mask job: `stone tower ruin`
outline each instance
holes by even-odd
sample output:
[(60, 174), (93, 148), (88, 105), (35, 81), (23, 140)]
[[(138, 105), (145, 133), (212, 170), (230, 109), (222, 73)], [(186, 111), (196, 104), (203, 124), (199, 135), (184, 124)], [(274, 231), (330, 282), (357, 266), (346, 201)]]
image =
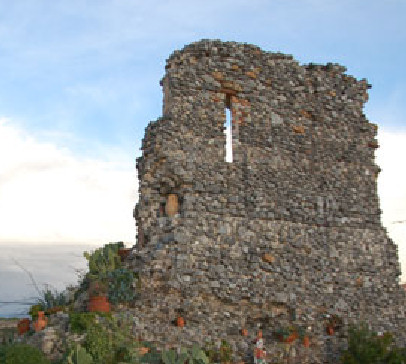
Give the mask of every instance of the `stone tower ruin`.
[[(374, 161), (377, 126), (368, 122), (362, 108), (368, 97), (368, 82), (345, 74), (345, 68), (337, 64), (317, 65), (301, 65), (289, 55), (263, 51), (254, 45), (208, 40), (201, 40), (173, 53), (167, 61), (162, 82), (164, 97), (162, 117), (148, 125), (142, 145), (142, 156), (137, 161), (140, 197), (134, 212), (138, 228), (138, 239), (134, 267), (142, 277), (141, 296), (137, 303), (141, 335), (162, 344), (185, 345), (195, 342), (217, 341), (223, 338), (231, 342), (236, 358), (243, 358), (252, 351), (250, 341), (239, 334), (244, 327), (252, 336), (261, 327), (268, 350), (276, 353), (279, 349), (275, 332), (278, 328), (296, 325), (308, 330), (312, 343), (309, 350), (298, 345), (296, 356), (308, 354), (309, 362), (333, 362), (343, 343), (346, 326), (366, 320), (374, 330), (397, 332), (399, 341), (405, 342), (405, 295), (397, 283), (400, 272), (396, 247), (381, 224), (376, 184), (379, 168)], [(225, 130), (227, 109), (231, 113), (232, 162), (226, 160), (226, 143)], [(329, 317), (340, 317), (336, 335), (325, 334)], [(186, 319), (186, 326), (181, 330), (170, 323), (179, 313)]]

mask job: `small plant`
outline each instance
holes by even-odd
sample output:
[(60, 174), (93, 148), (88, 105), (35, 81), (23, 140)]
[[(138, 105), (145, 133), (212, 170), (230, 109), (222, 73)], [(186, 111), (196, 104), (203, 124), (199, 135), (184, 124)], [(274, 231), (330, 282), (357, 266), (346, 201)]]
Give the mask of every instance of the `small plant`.
[(220, 357), (219, 352), (215, 346), (216, 345), (212, 342), (206, 342), (204, 349), (204, 351), (209, 360), (210, 363), (215, 363), (220, 361)]
[(342, 318), (335, 314), (331, 314), (333, 315), (327, 315), (327, 321), (328, 321), (327, 325), (331, 327), (336, 331), (340, 329), (343, 325), (343, 321)]
[(230, 345), (226, 340), (222, 340), (221, 342), (220, 349), (220, 359), (221, 363), (226, 363), (231, 362), (232, 358), (232, 349)]
[(278, 337), (283, 339), (284, 340), (290, 335), (290, 331), (288, 327), (283, 327), (276, 330), (275, 333)]
[(278, 338), (282, 341), (286, 341), (290, 339), (296, 339), (299, 334), (300, 328), (299, 328), (295, 326), (288, 326), (286, 327), (282, 327), (276, 330), (275, 333)]
[(143, 346), (147, 347), (150, 350), (144, 355), (143, 355), (139, 358), (139, 362), (141, 363), (150, 364), (161, 364), (162, 362), (162, 353), (158, 352), (156, 348), (153, 344), (149, 343), (143, 343)]
[(300, 339), (303, 340), (306, 335), (306, 331), (305, 327), (299, 326), (298, 326), (296, 330), (297, 333)]
[(37, 319), (38, 317), (38, 312), (40, 311), (44, 311), (45, 309), (43, 305), (38, 303), (39, 304), (32, 305), (30, 308), (29, 313), (31, 316), (33, 321)]

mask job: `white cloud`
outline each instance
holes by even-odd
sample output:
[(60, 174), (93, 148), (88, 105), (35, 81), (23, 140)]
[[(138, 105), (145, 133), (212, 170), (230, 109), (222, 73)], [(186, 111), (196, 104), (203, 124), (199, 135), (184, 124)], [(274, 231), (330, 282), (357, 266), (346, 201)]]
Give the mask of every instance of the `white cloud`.
[(404, 167), (404, 159), (406, 156), (406, 132), (379, 131), (378, 136), (380, 147), (376, 154), (376, 161), (382, 170), (378, 179), (378, 193), (380, 197), (381, 207), (383, 211), (382, 218), (383, 225), (387, 228), (389, 235), (398, 246), (398, 252), (402, 267), (402, 280), (406, 281), (406, 170)]
[(105, 158), (81, 159), (74, 155), (67, 149), (50, 142), (45, 142), (35, 138), (13, 125), (11, 121), (3, 118), (0, 122), (0, 219), (1, 223), (0, 242), (74, 242), (102, 244), (106, 242), (122, 240), (131, 243), (135, 242), (135, 225), (132, 215), (132, 210), (137, 198), (137, 185), (136, 172), (131, 157), (118, 154), (117, 150), (113, 151), (115, 158), (108, 157), (108, 149)]

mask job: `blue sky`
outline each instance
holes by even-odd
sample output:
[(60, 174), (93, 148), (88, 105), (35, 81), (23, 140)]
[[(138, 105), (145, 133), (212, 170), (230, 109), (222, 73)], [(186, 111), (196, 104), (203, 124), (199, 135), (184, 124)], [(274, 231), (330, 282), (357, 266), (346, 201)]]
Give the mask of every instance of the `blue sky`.
[[(386, 127), (406, 129), (402, 122), (403, 108), (405, 103), (406, 73), (403, 69), (406, 62), (406, 2), (402, 0), (373, 1), (369, 0), (332, 1), (326, 0), (201, 1), (73, 0), (22, 0), (14, 1), (0, 0), (0, 111), (28, 130), (39, 134), (54, 131), (70, 134), (76, 139), (79, 152), (93, 155), (92, 142), (122, 146), (133, 152), (138, 145), (147, 121), (159, 117), (161, 108), (161, 89), (158, 83), (163, 74), (165, 61), (172, 51), (201, 38), (215, 38), (253, 43), (266, 50), (273, 50), (293, 54), (300, 62), (337, 62), (346, 66), (349, 73), (359, 78), (367, 78), (373, 85), (366, 111), (370, 117), (380, 116), (379, 124)], [(380, 115), (390, 107), (391, 120)], [(84, 147), (81, 138), (91, 144)]]
[(265, 50), (289, 53), (302, 63), (319, 63), (336, 62), (346, 66), (349, 74), (366, 79), (373, 85), (365, 112), (370, 120), (379, 125), (381, 149), (376, 153), (383, 170), (379, 188), (385, 222), (393, 238), (399, 245), (401, 258), (406, 257), (405, 224), (393, 224), (393, 221), (406, 220), (406, 176), (402, 169), (406, 140), (406, 0), (215, 0), (196, 1), (192, 0), (92, 0), (0, 0), (0, 217), (5, 224), (0, 232), (0, 241), (64, 241), (99, 242), (104, 239), (134, 241), (135, 229), (132, 217), (132, 207), (137, 197), (137, 185), (134, 166), (146, 125), (161, 115), (162, 97), (159, 81), (164, 73), (165, 60), (173, 51), (201, 38), (212, 38), (256, 44)]

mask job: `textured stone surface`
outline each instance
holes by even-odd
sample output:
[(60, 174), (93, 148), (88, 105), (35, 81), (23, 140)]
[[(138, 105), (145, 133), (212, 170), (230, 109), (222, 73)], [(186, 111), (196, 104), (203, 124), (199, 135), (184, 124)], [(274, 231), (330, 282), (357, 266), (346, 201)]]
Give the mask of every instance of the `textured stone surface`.
[(72, 341), (70, 332), (68, 330), (68, 323), (69, 319), (68, 315), (61, 312), (58, 313), (49, 317), (48, 326), (41, 331), (37, 332), (30, 336), (24, 335), (19, 338), (19, 341), (29, 344), (38, 348), (45, 354), (48, 359), (53, 360), (58, 360), (62, 358), (67, 346)]
[[(218, 41), (202, 40), (173, 53), (167, 61), (166, 73), (161, 82), (164, 94), (163, 117), (148, 124), (142, 146), (143, 155), (137, 161), (140, 197), (134, 212), (138, 228), (138, 244), (129, 264), (142, 275), (142, 293), (134, 313), (138, 320), (137, 331), (141, 337), (167, 346), (228, 339), (236, 352), (235, 359), (249, 356), (256, 330), (262, 327), (268, 352), (277, 357), (286, 350), (276, 342), (275, 329), (295, 324), (310, 328), (311, 345), (309, 350), (296, 341), (293, 351), (297, 362), (332, 362), (343, 345), (346, 325), (364, 320), (375, 330), (397, 332), (399, 342), (405, 344), (405, 292), (400, 290), (398, 283), (400, 272), (396, 247), (381, 224), (376, 182), (379, 169), (374, 162), (377, 127), (366, 119), (362, 109), (368, 98), (368, 82), (345, 74), (345, 68), (337, 64), (317, 65), (301, 65), (289, 55), (263, 51), (252, 45)], [(225, 161), (225, 109), (232, 109), (233, 164)], [(344, 325), (335, 336), (326, 336), (326, 315), (339, 315)], [(164, 213), (168, 194), (178, 195), (179, 213), (169, 217)], [(180, 314), (186, 319), (186, 325), (182, 330), (170, 323)], [(247, 338), (240, 335), (241, 328), (247, 328), (250, 334)]]

